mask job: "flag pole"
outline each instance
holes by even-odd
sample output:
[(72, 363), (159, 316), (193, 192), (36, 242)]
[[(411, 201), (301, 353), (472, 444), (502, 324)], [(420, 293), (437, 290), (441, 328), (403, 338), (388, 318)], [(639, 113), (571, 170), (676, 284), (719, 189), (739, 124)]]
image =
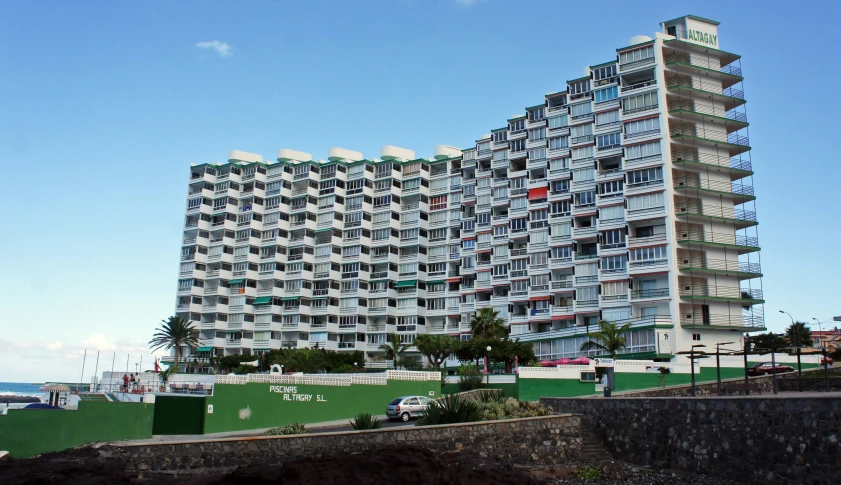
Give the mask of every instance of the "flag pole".
[(98, 364), (100, 353), (100, 351), (97, 351), (97, 356), (95, 368), (93, 383), (92, 383), (95, 387), (95, 389), (98, 389), (97, 379), (98, 369)]
[(82, 372), (80, 378), (79, 384), (77, 388), (77, 394), (79, 394), (81, 390), (81, 385), (83, 381), (84, 371), (86, 359), (86, 349), (84, 350), (83, 359)]

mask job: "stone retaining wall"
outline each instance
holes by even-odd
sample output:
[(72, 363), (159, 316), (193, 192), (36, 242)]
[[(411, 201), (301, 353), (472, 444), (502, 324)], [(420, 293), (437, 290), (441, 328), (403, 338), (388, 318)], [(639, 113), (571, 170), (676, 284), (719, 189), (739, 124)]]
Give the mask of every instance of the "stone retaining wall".
[(747, 397), (653, 398), (569, 399), (543, 398), (541, 402), (557, 411), (582, 414), (585, 423), (594, 427), (607, 450), (617, 458), (643, 465), (686, 470), (748, 483), (763, 484), (787, 484), (791, 483), (832, 484), (841, 482), (841, 450), (838, 441), (841, 436), (841, 400), (838, 396), (812, 397), (751, 396)]
[(581, 417), (576, 415), (557, 415), (553, 416), (452, 425), (396, 428), (381, 430), (305, 435), (218, 439), (119, 446), (107, 446), (100, 449), (103, 456), (120, 457), (126, 461), (126, 470), (131, 473), (182, 473), (193, 470), (226, 468), (267, 462), (276, 463), (304, 458), (341, 455), (379, 448), (412, 445), (423, 447), (433, 451), (453, 451), (470, 450), (488, 458), (514, 464), (549, 464), (579, 457), (582, 442)]
[[(614, 396), (623, 398), (630, 397), (691, 397), (691, 385), (678, 385), (639, 391), (615, 393)], [(759, 377), (749, 377), (749, 383), (753, 385), (759, 385), (763, 395), (773, 393), (773, 384), (771, 376), (761, 376)], [(706, 382), (702, 384), (696, 384), (696, 396), (717, 396), (717, 382)], [(729, 385), (744, 383), (744, 378), (739, 379), (734, 379), (722, 380), (722, 394), (729, 394), (725, 389)], [(782, 378), (778, 376), (778, 388)], [(751, 391), (751, 395), (756, 394), (756, 391)]]
[[(822, 370), (819, 377), (815, 374), (811, 374), (808, 378), (804, 375), (802, 380), (803, 391), (818, 392), (824, 392), (826, 389), (826, 382)], [(778, 379), (778, 389), (781, 391), (798, 391), (798, 383), (796, 377), (787, 377), (783, 379)], [(841, 391), (841, 378), (830, 373), (829, 382), (829, 391)]]

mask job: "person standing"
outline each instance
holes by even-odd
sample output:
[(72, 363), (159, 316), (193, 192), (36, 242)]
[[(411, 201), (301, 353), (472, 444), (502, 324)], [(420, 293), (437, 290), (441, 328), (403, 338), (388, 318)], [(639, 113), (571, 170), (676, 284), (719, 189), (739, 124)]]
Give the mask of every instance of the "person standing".
[(132, 391), (136, 390), (136, 379), (135, 374), (131, 374), (130, 381), (131, 385), (131, 389)]
[(122, 379), (123, 381), (122, 392), (128, 392), (129, 381), (129, 377), (128, 374), (124, 374), (123, 378)]

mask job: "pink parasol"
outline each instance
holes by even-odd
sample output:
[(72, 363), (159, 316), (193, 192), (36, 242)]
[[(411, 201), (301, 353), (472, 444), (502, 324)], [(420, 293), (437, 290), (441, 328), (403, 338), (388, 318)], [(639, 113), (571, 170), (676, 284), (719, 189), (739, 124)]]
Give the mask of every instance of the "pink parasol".
[(570, 364), (579, 365), (586, 365), (590, 363), (590, 359), (585, 356), (580, 356), (570, 361)]

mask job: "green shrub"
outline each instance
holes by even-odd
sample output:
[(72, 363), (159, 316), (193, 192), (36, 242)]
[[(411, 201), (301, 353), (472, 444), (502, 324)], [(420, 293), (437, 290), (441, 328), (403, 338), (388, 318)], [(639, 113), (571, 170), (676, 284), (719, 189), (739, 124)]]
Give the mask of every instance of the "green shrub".
[(497, 389), (490, 389), (488, 390), (482, 390), (477, 393), (476, 400), (480, 402), (486, 403), (491, 402), (506, 402), (506, 397), (504, 391)]
[(477, 403), (482, 420), (490, 420), (511, 419), (552, 415), (552, 409), (536, 403), (526, 402), (521, 402), (511, 398), (508, 399), (480, 401)]
[(290, 435), (307, 434), (308, 431), (303, 424), (299, 423), (295, 423), (283, 426), (269, 429), (263, 435), (269, 436)]
[(577, 478), (587, 481), (592, 480), (600, 480), (602, 473), (602, 467), (598, 466), (590, 467), (585, 465), (578, 469), (576, 473)]
[(473, 422), (481, 420), (478, 405), (475, 401), (463, 397), (458, 395), (447, 395), (437, 401), (437, 405), (433, 405), (427, 406), (418, 420), (417, 425), (421, 426), (439, 424), (451, 424)]
[(463, 392), (483, 387), (482, 386), (482, 376), (477, 369), (469, 365), (461, 365), (459, 371), (459, 389)]
[(368, 413), (363, 413), (356, 415), (356, 417), (350, 421), (350, 423), (354, 430), (365, 430), (380, 429), (382, 424), (380, 420)]
[(238, 365), (234, 371), (235, 374), (239, 375), (243, 375), (257, 372), (257, 367), (250, 365)]

